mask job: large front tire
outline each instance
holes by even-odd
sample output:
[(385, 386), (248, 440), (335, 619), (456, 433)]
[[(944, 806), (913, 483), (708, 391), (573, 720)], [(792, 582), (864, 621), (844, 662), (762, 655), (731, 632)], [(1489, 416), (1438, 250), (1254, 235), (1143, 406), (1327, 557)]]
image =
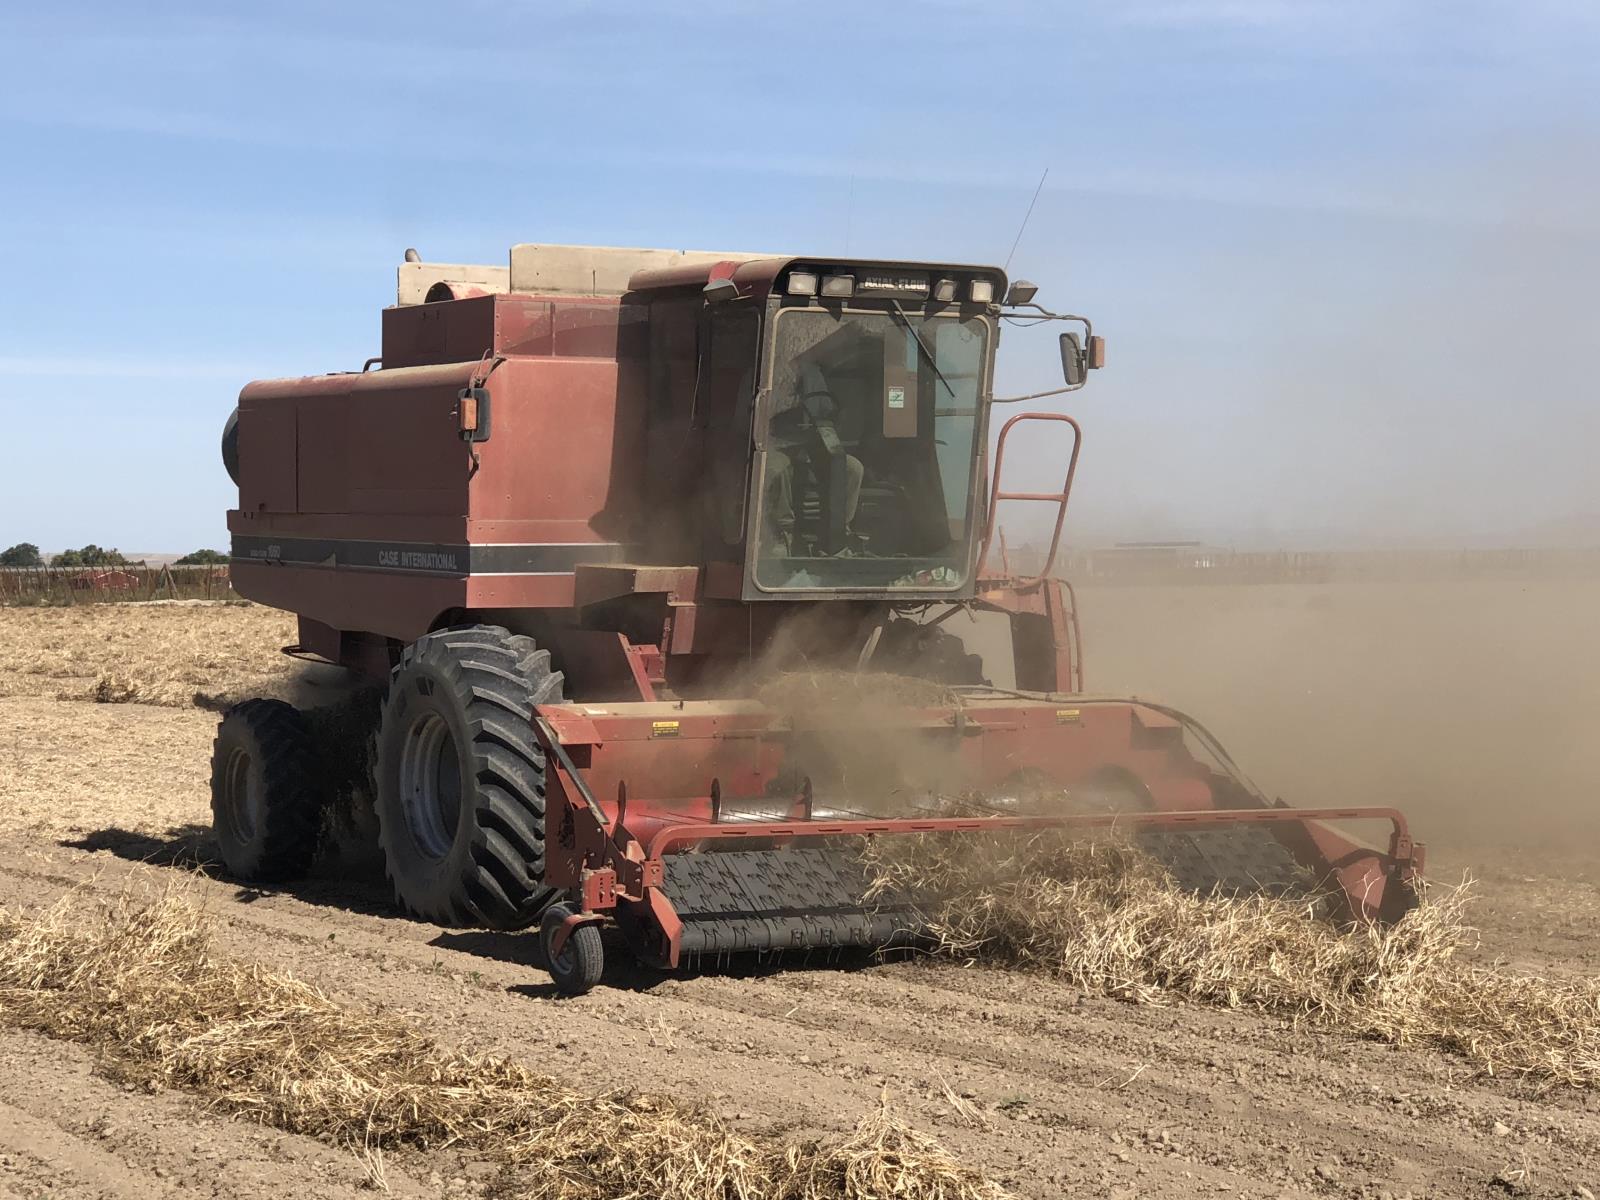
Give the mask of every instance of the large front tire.
[(495, 626), (472, 626), (431, 633), (406, 648), (392, 675), (378, 734), (376, 811), (386, 870), (398, 900), (413, 915), (438, 924), (513, 929), (533, 923), (552, 894), (544, 885), (545, 760), (531, 726), (534, 706), (561, 700), (564, 680), (531, 639)]

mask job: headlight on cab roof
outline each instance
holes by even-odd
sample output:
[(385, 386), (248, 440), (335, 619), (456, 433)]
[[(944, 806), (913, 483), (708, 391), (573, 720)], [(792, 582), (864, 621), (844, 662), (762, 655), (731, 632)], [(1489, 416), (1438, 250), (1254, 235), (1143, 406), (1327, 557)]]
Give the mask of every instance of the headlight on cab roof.
[(818, 277), (815, 273), (795, 271), (789, 274), (787, 284), (787, 295), (812, 296), (817, 295), (818, 287)]
[(821, 290), (823, 296), (835, 298), (843, 298), (850, 297), (854, 294), (855, 286), (855, 277), (851, 275), (831, 275), (822, 277)]
[(994, 289), (992, 280), (983, 279), (972, 281), (970, 288), (970, 298), (973, 303), (984, 304), (992, 303)]

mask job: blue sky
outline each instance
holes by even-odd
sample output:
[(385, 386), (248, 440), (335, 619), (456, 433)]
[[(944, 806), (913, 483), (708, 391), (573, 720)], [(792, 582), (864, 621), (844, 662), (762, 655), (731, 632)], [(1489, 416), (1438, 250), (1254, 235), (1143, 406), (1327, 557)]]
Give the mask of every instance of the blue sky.
[[(231, 489), (217, 459), (216, 436), (241, 384), (254, 377), (352, 368), (377, 349), (378, 317), (406, 245), (436, 260), (502, 263), (513, 241), (564, 241), (1003, 261), (1043, 169), (1050, 177), (1012, 263), (1052, 305), (1090, 313), (1110, 340), (1111, 366), (1069, 405), (1089, 430), (1075, 519), (1084, 536), (1201, 536), (1243, 544), (1600, 539), (1600, 488), (1592, 478), (1600, 396), (1588, 355), (1600, 323), (1600, 8), (1584, 1), (1489, 4), (1136, 0), (1091, 8), (1062, 4), (734, 4), (549, 3), (7, 6), (0, 18), (0, 224), (9, 279), (0, 307), (0, 540), (161, 550), (220, 544)], [(1030, 391), (1055, 376), (1050, 333), (1014, 331), (1002, 349), (1001, 387)], [(1042, 478), (1054, 465), (1041, 447), (1017, 463)]]

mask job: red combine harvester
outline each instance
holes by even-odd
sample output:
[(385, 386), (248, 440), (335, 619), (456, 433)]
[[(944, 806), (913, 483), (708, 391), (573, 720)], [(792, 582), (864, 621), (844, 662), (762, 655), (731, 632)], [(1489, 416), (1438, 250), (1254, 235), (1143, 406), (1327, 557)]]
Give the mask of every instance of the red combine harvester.
[[(505, 269), (422, 263), (408, 250), (396, 305), (383, 311), (382, 353), (359, 371), (248, 384), (224, 434), (224, 458), (240, 490), (230, 521), (234, 589), (299, 616), (299, 653), (342, 665), (384, 689), (370, 726), (370, 794), (388, 877), (406, 909), (434, 922), (518, 929), (539, 921), (552, 975), (569, 992), (590, 988), (601, 974), (600, 922), (614, 920), (639, 958), (667, 968), (702, 954), (887, 946), (918, 936), (910, 898), (862, 899), (868, 882), (848, 839), (927, 832), (1115, 825), (1147, 840), (1185, 883), (1234, 889), (1321, 886), (1350, 919), (1394, 919), (1410, 905), (1422, 853), (1393, 809), (1296, 810), (1265, 799), (1191, 717), (1147, 701), (1085, 694), (1074, 593), (1051, 574), (1082, 438), (1071, 417), (1030, 411), (1006, 419), (990, 452), (993, 367), (1003, 320), (1059, 321), (1064, 385), (1020, 401), (1078, 389), (1105, 354), (1088, 321), (1036, 305), (1034, 286), (983, 266), (519, 244)], [(308, 866), (329, 795), (309, 722), (280, 701), (250, 700), (224, 716), (214, 757), (213, 804), (223, 859), (242, 878), (284, 879)], [(1010, 500), (1054, 507), (1050, 548), (1038, 573), (1017, 578), (995, 560), (996, 509)], [(1062, 436), (1059, 490), (1007, 490), (1007, 445), (1028, 434)], [(858, 679), (874, 700), (785, 704), (765, 684), (798, 664), (820, 688)], [(1010, 662), (992, 662), (1001, 687), (951, 628), (977, 613), (1009, 635)], [(1383, 847), (1364, 845), (1345, 830), (1363, 820), (1388, 828)], [(946, 816), (949, 796), (987, 797), (979, 816)]]

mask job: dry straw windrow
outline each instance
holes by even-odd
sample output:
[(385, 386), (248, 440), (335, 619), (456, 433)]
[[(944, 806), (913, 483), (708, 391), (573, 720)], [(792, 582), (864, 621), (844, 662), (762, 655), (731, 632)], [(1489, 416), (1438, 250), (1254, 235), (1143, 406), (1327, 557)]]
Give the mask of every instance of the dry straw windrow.
[(123, 894), (88, 921), (84, 895), (72, 895), (42, 914), (25, 917), (0, 911), (0, 1022), (97, 1046), (109, 1068), (127, 1079), (194, 1092), (235, 1113), (358, 1150), (455, 1148), (504, 1163), (497, 1196), (579, 1200), (634, 1197), (656, 1200), (835, 1200), (891, 1196), (903, 1200), (1000, 1200), (1006, 1193), (954, 1159), (939, 1144), (879, 1110), (846, 1138), (799, 1140), (741, 1135), (708, 1110), (636, 1091), (588, 1096), (513, 1061), (444, 1048), (401, 1016), (343, 1005), (304, 981), (219, 953), (206, 915), (181, 888), (170, 888), (150, 901)]
[(1203, 896), (1178, 888), (1150, 858), (1126, 843), (1083, 843), (1055, 833), (986, 839), (923, 837), (872, 851), (880, 887), (922, 894), (936, 945), (947, 956), (1035, 970), (1094, 992), (1149, 1005), (1180, 1000), (1265, 1011), (1396, 1043), (1433, 1044), (1467, 1056), (1488, 1073), (1517, 1075), (1537, 1085), (1600, 1086), (1600, 978), (1557, 980), (1471, 962), (1460, 953), (1474, 936), (1465, 919), (1467, 887), (1431, 890), (1420, 907), (1393, 926), (1343, 931), (1318, 916), (1310, 904), (1261, 896)]

